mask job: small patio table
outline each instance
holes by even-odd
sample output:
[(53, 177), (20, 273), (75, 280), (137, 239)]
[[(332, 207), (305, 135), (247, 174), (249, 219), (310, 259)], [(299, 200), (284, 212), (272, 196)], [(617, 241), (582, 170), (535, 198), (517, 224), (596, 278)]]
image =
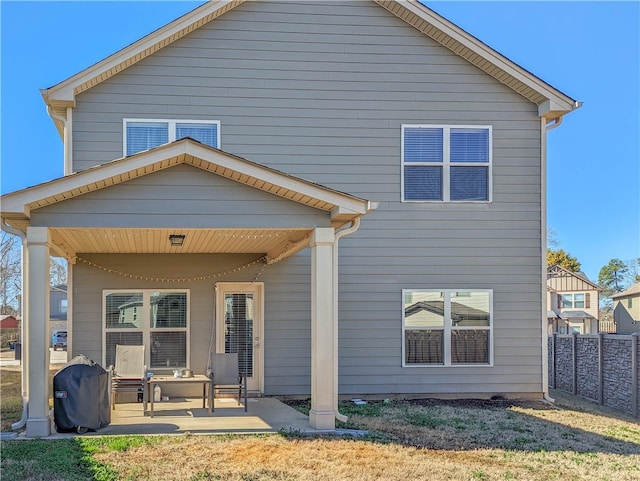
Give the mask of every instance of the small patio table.
[[(210, 385), (210, 378), (203, 375), (195, 375), (191, 377), (183, 377), (177, 378), (173, 376), (154, 376), (148, 379), (148, 398), (150, 401), (150, 417), (154, 417), (154, 388), (156, 385), (171, 384), (178, 384), (182, 385), (193, 384), (202, 384), (202, 394), (203, 408), (206, 408), (207, 394), (207, 386)], [(209, 415), (211, 414), (209, 409)]]

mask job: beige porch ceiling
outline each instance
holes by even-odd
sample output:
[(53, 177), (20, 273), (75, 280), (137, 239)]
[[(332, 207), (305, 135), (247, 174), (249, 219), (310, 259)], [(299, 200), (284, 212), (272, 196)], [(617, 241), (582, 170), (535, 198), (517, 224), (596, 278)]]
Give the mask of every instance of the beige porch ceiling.
[[(152, 254), (180, 253), (187, 254), (216, 253), (257, 253), (267, 255), (267, 262), (274, 262), (282, 258), (290, 256), (307, 246), (312, 229), (146, 229), (124, 228), (50, 228), (52, 248), (60, 254), (70, 259), (80, 257), (84, 253), (101, 253), (114, 254), (119, 253)], [(168, 236), (177, 234), (185, 236), (183, 246), (171, 246)]]

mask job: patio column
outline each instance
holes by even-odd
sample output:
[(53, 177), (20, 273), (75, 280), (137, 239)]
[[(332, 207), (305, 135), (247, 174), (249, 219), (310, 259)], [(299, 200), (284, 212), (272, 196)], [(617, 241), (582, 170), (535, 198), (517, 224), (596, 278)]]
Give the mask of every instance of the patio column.
[(311, 360), (311, 409), (309, 414), (310, 426), (316, 429), (335, 429), (334, 399), (337, 381), (335, 368), (336, 362), (334, 350), (336, 322), (334, 311), (334, 303), (338, 301), (334, 296), (334, 289), (333, 250), (335, 246), (335, 230), (331, 228), (316, 228), (310, 240), (312, 277), (311, 282), (311, 327), (312, 331), (311, 336), (312, 347)]
[(27, 341), (26, 352), (28, 359), (26, 374), (26, 385), (29, 398), (28, 413), (26, 428), (26, 437), (41, 437), (50, 435), (50, 422), (48, 402), (49, 341), (49, 282), (50, 274), (49, 270), (50, 260), (49, 244), (50, 240), (48, 227), (27, 227), (28, 268), (26, 290), (28, 297), (28, 316), (26, 320)]

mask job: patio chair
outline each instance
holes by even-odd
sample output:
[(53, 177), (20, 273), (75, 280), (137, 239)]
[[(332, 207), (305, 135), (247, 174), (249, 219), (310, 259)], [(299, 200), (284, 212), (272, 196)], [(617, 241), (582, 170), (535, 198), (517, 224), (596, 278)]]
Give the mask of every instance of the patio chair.
[(111, 381), (111, 405), (113, 410), (115, 410), (115, 397), (118, 392), (133, 392), (138, 395), (142, 394), (143, 412), (146, 410), (147, 400), (146, 371), (146, 366), (144, 363), (144, 345), (116, 345), (115, 366), (109, 366)]
[(215, 410), (214, 406), (216, 393), (231, 392), (235, 393), (237, 389), (238, 396), (238, 405), (241, 405), (242, 391), (244, 387), (244, 411), (247, 412), (247, 400), (246, 377), (241, 374), (239, 368), (238, 353), (212, 353), (210, 369), (210, 376), (211, 380), (208, 399), (209, 403), (209, 414)]

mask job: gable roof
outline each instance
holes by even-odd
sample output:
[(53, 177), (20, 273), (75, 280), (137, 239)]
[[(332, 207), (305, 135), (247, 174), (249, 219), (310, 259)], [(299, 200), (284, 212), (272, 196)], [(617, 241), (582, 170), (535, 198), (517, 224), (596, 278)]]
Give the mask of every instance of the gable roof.
[(205, 145), (188, 137), (153, 149), (96, 166), (52, 181), (1, 196), (2, 216), (11, 226), (23, 230), (28, 226), (31, 211), (158, 171), (181, 164), (187, 164), (249, 186), (313, 208), (329, 212), (333, 223), (339, 226), (375, 209), (377, 204), (279, 171)]
[[(463, 58), (537, 105), (539, 115), (545, 117), (547, 121), (559, 120), (562, 116), (578, 108), (581, 104), (548, 84), (432, 10), (415, 0), (372, 0), (413, 27)], [(91, 88), (226, 13), (248, 0), (210, 0), (204, 4), (86, 69), (50, 88), (41, 90), (44, 101), (56, 114), (66, 116), (66, 108), (75, 106), (75, 96)], [(64, 128), (61, 120), (53, 119), (61, 136)]]
[[(569, 270), (557, 264), (547, 267), (547, 283), (552, 279), (562, 277), (573, 277), (587, 284), (596, 290), (601, 291), (602, 289), (596, 284), (589, 279), (584, 273), (579, 271), (575, 272)], [(547, 286), (555, 292), (559, 292), (564, 290), (557, 288), (559, 287)]]
[(613, 299), (631, 296), (636, 295), (640, 295), (640, 283), (636, 283), (625, 290), (619, 293), (614, 294), (610, 297)]

